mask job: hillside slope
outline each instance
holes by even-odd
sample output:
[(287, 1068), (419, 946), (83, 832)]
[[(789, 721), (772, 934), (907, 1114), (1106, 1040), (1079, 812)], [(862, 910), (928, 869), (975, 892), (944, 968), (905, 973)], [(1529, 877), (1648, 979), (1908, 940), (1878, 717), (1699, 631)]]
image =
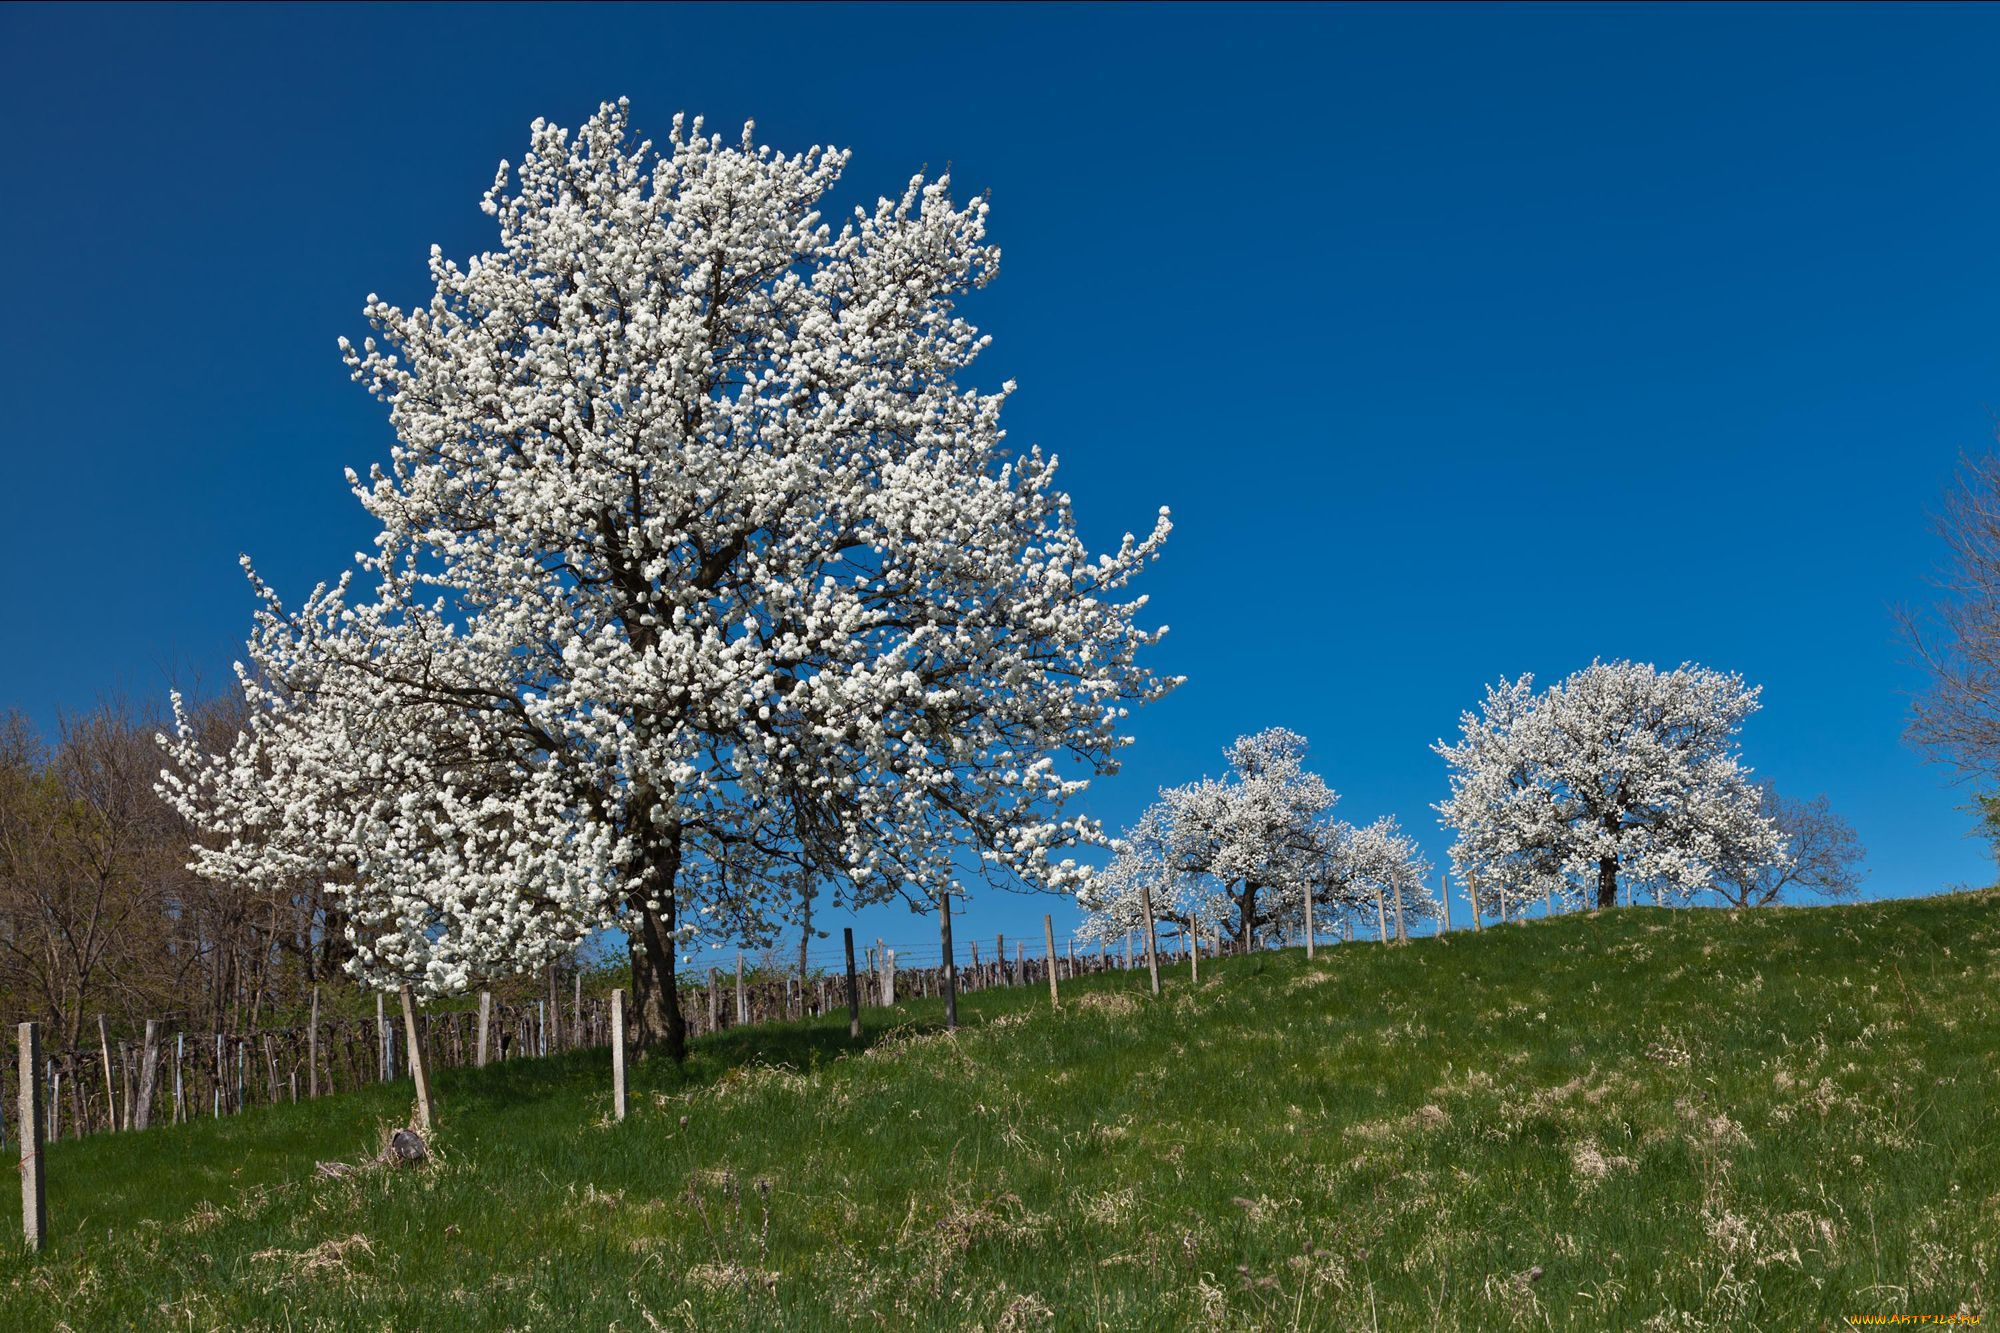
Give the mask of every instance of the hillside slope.
[(205, 1329), (1112, 1328), (1839, 1328), (1846, 1316), (1988, 1314), (2000, 1255), (2000, 895), (1740, 915), (1639, 909), (1430, 940), (1204, 963), (1198, 989), (1178, 967), (1163, 1000), (1146, 999), (1137, 973), (1072, 985), (1059, 1015), (1034, 988), (970, 996), (957, 1037), (937, 1033), (935, 1005), (881, 1012), (858, 1054), (840, 1021), (746, 1030), (701, 1045), (685, 1070), (638, 1068), (634, 1118), (610, 1125), (607, 1055), (563, 1057), (444, 1077), (439, 1162), (426, 1171), (317, 1178), (314, 1159), (362, 1157), (408, 1108), (408, 1085), (48, 1151), (54, 1245), (39, 1259), (0, 1258), (0, 1327)]

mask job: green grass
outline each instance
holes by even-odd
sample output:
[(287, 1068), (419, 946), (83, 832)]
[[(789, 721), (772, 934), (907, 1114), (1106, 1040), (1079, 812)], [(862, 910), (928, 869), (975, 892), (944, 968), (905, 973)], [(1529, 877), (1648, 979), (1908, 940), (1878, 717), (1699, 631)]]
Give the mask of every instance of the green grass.
[(608, 1056), (598, 1052), (444, 1075), (438, 1165), (333, 1181), (314, 1176), (314, 1159), (362, 1157), (409, 1111), (408, 1083), (139, 1135), (60, 1144), (48, 1152), (53, 1241), (43, 1256), (0, 1258), (0, 1329), (452, 1329), (1077, 1328), (1816, 1329), (1866, 1314), (1988, 1314), (2000, 1235), (2000, 895), (1982, 895), (1749, 915), (1640, 909), (1416, 942), (1398, 951), (1363, 945), (1204, 964), (1198, 990), (1179, 967), (1159, 1002), (1124, 974), (1068, 986), (1060, 1015), (1034, 987), (968, 996), (956, 1038), (939, 1033), (934, 1003), (872, 1013), (862, 1052), (847, 1042), (844, 1019), (743, 1030), (701, 1043), (685, 1068), (638, 1066), (633, 1118), (609, 1124)]

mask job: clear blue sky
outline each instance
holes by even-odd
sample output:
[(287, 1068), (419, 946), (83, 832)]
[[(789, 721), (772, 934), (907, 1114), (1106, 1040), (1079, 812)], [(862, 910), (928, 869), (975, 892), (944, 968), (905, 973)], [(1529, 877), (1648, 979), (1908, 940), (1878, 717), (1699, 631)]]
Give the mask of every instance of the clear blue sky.
[[(991, 189), (1003, 272), (974, 315), (996, 336), (983, 373), (1018, 379), (1011, 438), (1059, 452), (1088, 535), (1104, 545), (1170, 503), (1179, 527), (1149, 589), (1172, 633), (1158, 660), (1191, 683), (1140, 719), (1126, 772), (1091, 795), (1092, 812), (1119, 825), (1160, 786), (1216, 771), (1229, 737), (1275, 723), (1303, 731), (1353, 819), (1394, 811), (1443, 857), (1432, 814), (1445, 775), (1428, 748), (1500, 673), (1555, 677), (1604, 655), (1735, 668), (1766, 689), (1744, 743), (1750, 762), (1797, 796), (1826, 791), (1871, 848), (1871, 893), (1918, 893), (1992, 876), (1953, 787), (1900, 744), (1910, 670), (1887, 607), (1921, 597), (1940, 550), (1927, 527), (1960, 452), (1990, 447), (2000, 386), (2000, 11), (1990, 8), (436, 8), (9, 8), (0, 11), (8, 316), (0, 330), (6, 478), (0, 497), (0, 698), (45, 723), (110, 691), (156, 700), (170, 670), (222, 679), (253, 609), (234, 558), (246, 550), (290, 597), (338, 571), (369, 534), (340, 474), (386, 453), (387, 423), (339, 364), (335, 336), (361, 333), (364, 295), (420, 301), (429, 244), (461, 257), (491, 243), (476, 200), (537, 115), (574, 126), (602, 99), (629, 95), (642, 132), (687, 109), (790, 149), (827, 141), (855, 148), (850, 200), (949, 162), (963, 191)], [(987, 897), (966, 929), (1021, 934), (1049, 903)], [(927, 944), (931, 928), (897, 913), (865, 928)]]

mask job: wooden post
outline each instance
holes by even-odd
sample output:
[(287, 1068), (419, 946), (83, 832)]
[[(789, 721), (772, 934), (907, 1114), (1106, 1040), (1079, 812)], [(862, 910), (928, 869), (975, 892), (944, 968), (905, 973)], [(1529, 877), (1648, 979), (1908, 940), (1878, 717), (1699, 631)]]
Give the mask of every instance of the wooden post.
[(214, 1074), (212, 1090), (213, 1116), (218, 1120), (222, 1113), (224, 1044), (222, 1033), (216, 1032), (214, 1044)]
[(174, 1123), (182, 1123), (188, 1118), (185, 1103), (183, 1069), (185, 1046), (185, 1034), (177, 1032), (175, 1042), (173, 1117)]
[(1465, 877), (1470, 912), (1475, 933), (1479, 933), (1483, 930), (1481, 909), (1477, 896), (1476, 880), (1469, 874)]
[(957, 985), (953, 953), (950, 898), (948, 890), (940, 889), (939, 896), (941, 926), (942, 970), (947, 1031), (955, 1031), (957, 1024)]
[(1140, 881), (1142, 911), (1144, 915), (1144, 940), (1146, 959), (1150, 976), (1151, 993), (1157, 997), (1161, 992), (1157, 947), (1156, 928), (1149, 884), (1142, 875)]
[(878, 936), (871, 958), (871, 966), (875, 976), (875, 991), (878, 1004), (885, 993), (884, 984), (885, 950), (882, 939)]
[(996, 984), (1007, 984), (1006, 965), (1004, 949), (1004, 935), (996, 933), (996, 940), (994, 966), (996, 977)]
[(320, 990), (317, 985), (312, 990), (308, 1036), (308, 1098), (316, 1098), (319, 1094), (319, 1078), (318, 1055)]
[(1306, 888), (1304, 897), (1305, 919), (1305, 949), (1306, 957), (1309, 961), (1315, 958), (1315, 942), (1316, 930), (1314, 914), (1314, 895), (1310, 882)]
[(968, 989), (977, 989), (980, 981), (980, 968), (978, 942), (974, 939), (970, 944), (971, 961), (968, 976)]
[(389, 1036), (385, 1013), (385, 996), (378, 990), (376, 997), (376, 1014), (378, 1054), (380, 1081), (387, 1082), (389, 1078)]
[(555, 969), (553, 963), (548, 969), (548, 992), (544, 1025), (543, 1052), (545, 1056), (559, 1050), (562, 1035), (559, 996)]
[(114, 1085), (113, 1065), (109, 1049), (107, 1019), (101, 1011), (98, 1017), (98, 1024), (107, 1098), (106, 1110), (108, 1130), (115, 1131), (118, 1127), (117, 1104)]
[(708, 972), (707, 1007), (709, 1032), (720, 1030), (719, 988), (718, 971), (711, 967)]
[(1051, 914), (1045, 914), (1044, 919), (1045, 943), (1047, 958), (1048, 981), (1051, 998), (1052, 1007), (1059, 1008), (1059, 995), (1056, 971), (1057, 959), (1054, 945)]
[(1200, 944), (1197, 925), (1194, 918), (1191, 914), (1186, 920), (1186, 939), (1191, 967), (1191, 982), (1198, 984)]
[(418, 1128), (426, 1137), (430, 1134), (434, 1120), (431, 1094), (427, 1076), (426, 1061), (418, 1031), (412, 989), (407, 983), (400, 987), (401, 1006), (404, 1022), (408, 1064), (415, 1081)]
[(19, 1083), (18, 1130), (24, 1239), (28, 1250), (35, 1253), (42, 1248), (46, 1231), (46, 1197), (42, 1156), (43, 1112), (41, 1089), (41, 1064), (38, 1023), (22, 1022), (18, 1030), (18, 1079)]
[(887, 948), (883, 957), (883, 982), (881, 996), (883, 1007), (893, 1007), (896, 1002), (896, 974), (895, 951)]
[(142, 1130), (149, 1128), (154, 1097), (156, 1092), (159, 1051), (158, 1040), (158, 1020), (148, 1019), (146, 1025), (137, 1104), (134, 1113), (134, 1128)]
[(1122, 970), (1131, 971), (1132, 963), (1132, 933), (1129, 928), (1124, 932), (1123, 949), (1123, 961)]
[(475, 1068), (483, 1068), (488, 1064), (490, 1045), (490, 1034), (492, 1007), (492, 997), (490, 991), (481, 990), (479, 1000), (475, 1058)]
[(572, 1016), (572, 1043), (579, 1048), (589, 1044), (583, 1024), (582, 991), (582, 971), (580, 966), (574, 977)]
[(738, 1025), (747, 1025), (749, 1021), (749, 1013), (745, 987), (744, 959), (740, 948), (736, 953), (735, 989), (736, 1013), (736, 1021)]
[(1449, 933), (1451, 929), (1451, 918), (1449, 902), (1450, 890), (1449, 872), (1441, 872), (1441, 891), (1440, 898), (1442, 910), (1442, 920), (1440, 933)]
[(848, 989), (848, 1002), (850, 1022), (850, 1038), (856, 1040), (861, 1037), (860, 1003), (855, 963), (852, 928), (843, 928)]
[(625, 1054), (624, 990), (614, 989), (611, 995), (611, 1030), (614, 1106), (614, 1119), (621, 1121), (627, 1116), (627, 1098)]
[[(121, 1089), (123, 1100), (121, 1123), (123, 1129), (128, 1130), (132, 1129), (133, 1105), (133, 1085), (129, 1044), (121, 1041), (120, 1056)], [(84, 1128), (80, 1123), (77, 1128), (80, 1136)], [(55, 1110), (59, 1117), (59, 1106)]]

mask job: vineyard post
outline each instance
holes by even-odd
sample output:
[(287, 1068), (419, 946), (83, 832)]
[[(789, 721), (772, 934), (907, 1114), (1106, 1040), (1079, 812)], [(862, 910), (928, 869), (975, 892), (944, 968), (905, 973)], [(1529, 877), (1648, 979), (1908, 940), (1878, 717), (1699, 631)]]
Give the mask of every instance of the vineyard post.
[(319, 1075), (318, 1056), (320, 988), (316, 986), (312, 989), (308, 1036), (308, 1098), (317, 1098), (319, 1094)]
[(891, 948), (884, 953), (882, 1003), (884, 1007), (893, 1007), (895, 1003), (896, 989), (896, 970), (895, 951)]
[(46, 1229), (46, 1198), (43, 1174), (39, 1026), (33, 1022), (22, 1022), (18, 1030), (19, 1052), (18, 1062), (19, 1088), (18, 1129), (24, 1239), (30, 1252), (41, 1250)]
[(1150, 976), (1151, 993), (1157, 997), (1161, 991), (1157, 948), (1156, 925), (1149, 883), (1141, 875), (1140, 880), (1141, 903), (1144, 914), (1144, 940), (1146, 959)]
[(744, 960), (742, 952), (739, 948), (736, 952), (735, 967), (735, 987), (736, 1021), (738, 1025), (747, 1025), (750, 1021), (745, 986)]
[(411, 985), (405, 983), (400, 988), (400, 1000), (405, 1030), (407, 1061), (415, 1082), (418, 1129), (427, 1136), (431, 1133), (433, 1122), (433, 1109), (424, 1053), (419, 1036)]
[(850, 1022), (850, 1038), (857, 1041), (861, 1035), (860, 1006), (852, 931), (851, 927), (843, 929), (847, 979), (847, 992)]
[(483, 989), (480, 993), (476, 1041), (475, 1068), (483, 1068), (488, 1064), (489, 1052), (492, 999), (491, 992)]
[(156, 1091), (159, 1052), (158, 1039), (158, 1020), (148, 1019), (146, 1024), (137, 1104), (133, 1116), (133, 1128), (140, 1130), (147, 1129), (150, 1124), (152, 1105)]
[(1442, 912), (1441, 934), (1446, 934), (1451, 931), (1450, 894), (1449, 872), (1441, 872), (1441, 890), (1440, 897)]
[(1190, 914), (1186, 920), (1188, 951), (1191, 964), (1191, 983), (1198, 984), (1199, 975), (1200, 938), (1194, 916)]
[(1048, 979), (1052, 1008), (1059, 1008), (1059, 997), (1057, 975), (1057, 959), (1053, 936), (1052, 917), (1049, 913), (1044, 915), (1044, 924)]
[(942, 975), (945, 991), (945, 1008), (947, 1031), (955, 1031), (957, 1024), (957, 988), (953, 952), (950, 899), (948, 889), (939, 889), (939, 898), (941, 925), (941, 944), (943, 956)]
[(107, 1019), (101, 1011), (98, 1017), (100, 1047), (104, 1071), (107, 1100), (106, 1112), (108, 1129), (114, 1131), (118, 1128), (117, 1105), (114, 1084), (113, 1065), (109, 1048)]
[(611, 994), (611, 1030), (614, 1106), (614, 1118), (621, 1121), (626, 1117), (627, 1103), (625, 1056), (624, 990), (614, 988)]
[(554, 964), (548, 967), (548, 992), (546, 1010), (543, 1054), (546, 1055), (560, 1049), (562, 1034), (558, 982)]
[(1315, 948), (1316, 926), (1314, 912), (1314, 901), (1313, 886), (1308, 882), (1304, 896), (1305, 934), (1305, 954), (1309, 961), (1315, 958)]

